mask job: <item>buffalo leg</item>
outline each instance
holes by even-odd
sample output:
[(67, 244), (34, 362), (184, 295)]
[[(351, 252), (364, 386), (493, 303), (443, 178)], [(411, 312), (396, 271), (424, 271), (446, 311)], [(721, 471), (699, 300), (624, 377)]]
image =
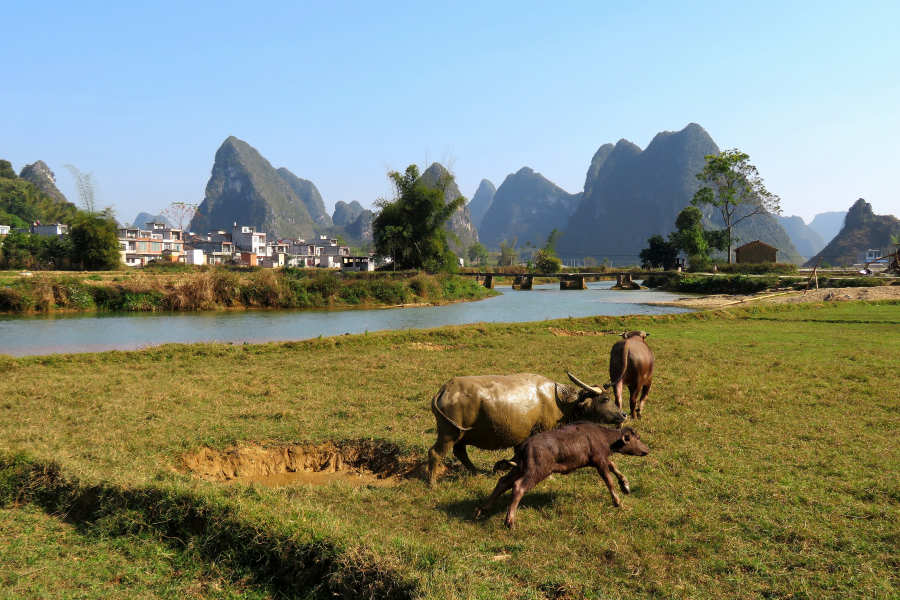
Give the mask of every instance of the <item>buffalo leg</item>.
[(516, 480), (522, 476), (522, 472), (515, 467), (512, 472), (500, 478), (495, 488), (485, 503), (480, 507), (475, 509), (474, 518), (477, 519), (483, 514), (492, 508), (496, 501), (501, 496), (507, 491), (512, 488)]
[(443, 459), (453, 446), (462, 436), (464, 433), (455, 428), (448, 427), (444, 428), (439, 423), (438, 428), (438, 436), (436, 442), (430, 449), (428, 453), (428, 482), (431, 487), (435, 485), (440, 464)]
[(518, 505), (523, 495), (533, 488), (538, 483), (546, 477), (544, 476), (535, 476), (533, 472), (529, 472), (514, 482), (512, 497), (505, 522), (506, 526), (510, 529), (514, 529), (514, 521)]
[(630, 398), (630, 415), (632, 419), (640, 419), (640, 409), (638, 405), (638, 398), (641, 387), (638, 383), (637, 385), (633, 386), (629, 386)]
[(623, 393), (624, 379), (621, 379), (613, 385), (615, 400), (617, 406), (621, 411), (623, 404)]
[(629, 483), (626, 477), (616, 467), (612, 461), (608, 461), (609, 468), (616, 477), (617, 478), (622, 492), (626, 494), (630, 494), (630, 488)]
[(453, 446), (453, 453), (470, 472), (477, 473), (478, 469), (474, 465), (469, 458), (467, 452), (466, 445), (463, 440), (456, 442)]
[(640, 420), (645, 400), (648, 397), (651, 385), (650, 382), (642, 387), (641, 394), (638, 404), (637, 409), (637, 418)]
[(597, 466), (596, 468), (608, 489), (612, 499), (613, 506), (618, 507), (621, 505), (621, 501), (615, 491), (611, 475), (605, 462)]

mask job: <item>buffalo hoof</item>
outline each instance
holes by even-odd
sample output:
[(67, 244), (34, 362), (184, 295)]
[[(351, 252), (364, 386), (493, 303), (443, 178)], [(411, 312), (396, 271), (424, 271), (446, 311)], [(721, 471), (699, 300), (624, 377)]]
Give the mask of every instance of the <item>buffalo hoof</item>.
[(474, 510), (473, 515), (473, 520), (478, 520), (482, 516), (484, 512), (483, 508), (479, 507)]
[(628, 481), (623, 481), (625, 482), (621, 482), (620, 486), (621, 490), (624, 494), (630, 494), (631, 490)]

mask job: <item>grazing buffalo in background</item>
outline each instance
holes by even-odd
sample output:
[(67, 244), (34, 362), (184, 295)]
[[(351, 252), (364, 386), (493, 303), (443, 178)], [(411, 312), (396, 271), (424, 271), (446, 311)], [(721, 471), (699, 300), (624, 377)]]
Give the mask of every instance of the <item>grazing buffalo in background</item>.
[(492, 508), (497, 499), (509, 489), (514, 489), (505, 524), (512, 530), (518, 504), (524, 494), (553, 473), (567, 474), (580, 468), (590, 466), (596, 468), (608, 488), (614, 506), (620, 506), (621, 502), (614, 489), (610, 471), (617, 477), (622, 493), (630, 494), (630, 484), (609, 458), (615, 451), (625, 455), (644, 456), (649, 453), (649, 448), (641, 442), (638, 433), (630, 428), (615, 430), (584, 422), (569, 423), (559, 430), (545, 432), (528, 439), (519, 446), (510, 464), (512, 471), (500, 479), (487, 501), (475, 511), (475, 519)]
[(583, 420), (620, 425), (626, 417), (602, 388), (585, 384), (569, 373), (570, 378), (576, 385), (560, 384), (539, 375), (521, 373), (507, 376), (474, 376), (453, 378), (444, 385), (433, 399), (431, 407), (437, 423), (437, 440), (429, 451), (428, 480), (431, 485), (435, 483), (440, 462), (452, 447), (454, 454), (468, 470), (478, 472), (467, 455), (466, 446), (490, 450), (514, 447), (538, 432), (556, 429), (572, 421)]
[[(611, 351), (609, 368), (610, 382), (603, 387), (613, 387), (617, 408), (622, 409), (622, 395), (623, 385), (627, 385), (630, 392), (630, 418), (641, 418), (642, 409), (651, 387), (654, 365), (654, 355), (645, 340), (650, 334), (642, 331), (632, 331), (621, 333), (622, 340), (615, 343)], [(641, 397), (638, 402), (638, 393)]]

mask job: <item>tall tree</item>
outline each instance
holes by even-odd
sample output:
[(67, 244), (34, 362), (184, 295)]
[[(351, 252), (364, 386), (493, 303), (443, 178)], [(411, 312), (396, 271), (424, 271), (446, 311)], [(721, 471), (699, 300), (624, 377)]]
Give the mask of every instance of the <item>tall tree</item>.
[(187, 232), (193, 219), (202, 217), (198, 211), (198, 205), (181, 202), (174, 202), (162, 210), (161, 214), (171, 221), (175, 228), (180, 229), (184, 232)]
[(728, 260), (730, 264), (733, 239), (732, 232), (734, 226), (744, 220), (758, 214), (781, 213), (780, 198), (766, 189), (756, 167), (749, 163), (749, 155), (735, 149), (724, 151), (716, 155), (705, 155), (706, 165), (695, 177), (704, 184), (696, 193), (691, 201), (693, 205), (706, 204), (718, 210), (722, 217), (728, 237)]
[(71, 164), (62, 165), (69, 171), (75, 180), (76, 189), (82, 204), (82, 209), (90, 215), (98, 214), (103, 210), (99, 205), (98, 192), (93, 173), (89, 173), (85, 174)]
[(403, 174), (394, 170), (387, 174), (393, 189), (393, 199), (379, 199), (374, 203), (380, 210), (372, 224), (376, 251), (383, 256), (391, 256), (395, 265), (403, 269), (425, 269), (433, 272), (454, 269), (457, 263), (456, 254), (450, 250), (444, 225), (459, 207), (463, 206), (467, 200), (463, 196), (445, 204), (444, 191), (453, 180), (453, 174), (446, 170), (445, 180), (430, 188), (421, 181), (419, 169), (416, 165), (410, 165)]
[(76, 217), (74, 224), (70, 227), (68, 236), (71, 243), (74, 258), (82, 263), (83, 268), (87, 270), (114, 270), (121, 266), (121, 260), (116, 223), (109, 208), (100, 213), (94, 214), (83, 212)]

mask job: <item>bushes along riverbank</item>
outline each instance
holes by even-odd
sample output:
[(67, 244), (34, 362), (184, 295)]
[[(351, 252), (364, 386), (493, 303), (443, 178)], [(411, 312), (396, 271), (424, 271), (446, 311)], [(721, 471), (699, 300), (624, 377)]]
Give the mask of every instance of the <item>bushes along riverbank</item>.
[(416, 273), (348, 273), (308, 269), (256, 270), (240, 272), (219, 268), (200, 271), (168, 273), (139, 272), (88, 276), (40, 274), (29, 277), (16, 276), (0, 285), (0, 312), (14, 313), (49, 312), (62, 310), (147, 311), (166, 310), (185, 311), (230, 308), (312, 308), (396, 305), (426, 303), (437, 304), (450, 302), (483, 299), (496, 294), (469, 278), (452, 275)]

